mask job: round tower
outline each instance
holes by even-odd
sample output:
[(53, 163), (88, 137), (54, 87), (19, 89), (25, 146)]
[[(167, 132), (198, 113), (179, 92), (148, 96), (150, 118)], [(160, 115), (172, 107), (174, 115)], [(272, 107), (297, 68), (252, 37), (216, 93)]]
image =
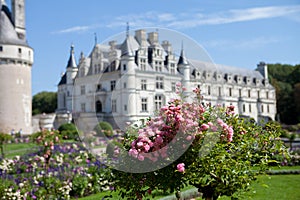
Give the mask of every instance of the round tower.
[(25, 10), (24, 6), (25, 4), (24, 0), (12, 0), (11, 12), (6, 4), (5, 0), (1, 0), (0, 3), (0, 78), (0, 132), (9, 133), (13, 130), (16, 132), (21, 131), (25, 134), (31, 134), (32, 128), (32, 121), (31, 123), (32, 111), (31, 76), (31, 68), (33, 64), (33, 50), (27, 43), (25, 29)]
[[(190, 97), (191, 93), (192, 93), (192, 89), (190, 85), (190, 78), (191, 70), (190, 65), (187, 59), (186, 59), (183, 47), (182, 47), (180, 56), (177, 64), (178, 70), (183, 76), (182, 81), (182, 86), (186, 89), (184, 93), (185, 96)], [(191, 99), (187, 98), (188, 101)]]

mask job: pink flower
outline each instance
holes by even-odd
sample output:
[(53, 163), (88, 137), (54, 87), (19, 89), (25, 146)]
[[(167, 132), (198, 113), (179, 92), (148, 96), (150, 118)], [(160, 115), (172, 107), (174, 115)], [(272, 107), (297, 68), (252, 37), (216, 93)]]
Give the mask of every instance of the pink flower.
[(177, 170), (182, 173), (185, 171), (185, 166), (184, 168), (185, 164), (183, 163), (179, 163), (177, 166)]
[(202, 131), (204, 131), (208, 129), (209, 129), (209, 125), (205, 124), (202, 124), (200, 128), (201, 128)]
[(177, 82), (176, 85), (176, 87), (181, 87), (182, 83), (181, 85), (181, 82)]
[(190, 135), (186, 137), (186, 140), (190, 141), (192, 138), (192, 136)]

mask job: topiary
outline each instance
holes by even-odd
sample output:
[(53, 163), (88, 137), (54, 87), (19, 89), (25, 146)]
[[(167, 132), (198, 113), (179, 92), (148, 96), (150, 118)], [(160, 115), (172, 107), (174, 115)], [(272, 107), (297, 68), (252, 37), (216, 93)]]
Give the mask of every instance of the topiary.
[(59, 126), (58, 130), (60, 133), (63, 139), (71, 139), (78, 140), (79, 138), (76, 126), (74, 124), (70, 123), (66, 123)]
[(94, 130), (97, 134), (99, 136), (104, 136), (109, 137), (113, 136), (113, 129), (111, 124), (107, 122), (101, 121), (94, 127)]

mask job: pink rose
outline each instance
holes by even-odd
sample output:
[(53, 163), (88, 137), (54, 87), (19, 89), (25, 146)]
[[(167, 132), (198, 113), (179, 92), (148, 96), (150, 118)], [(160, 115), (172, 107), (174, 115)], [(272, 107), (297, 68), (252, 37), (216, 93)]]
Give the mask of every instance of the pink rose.
[(184, 168), (185, 164), (183, 163), (179, 163), (177, 166), (177, 170), (182, 173), (185, 171), (185, 166)]
[(204, 131), (208, 129), (209, 129), (209, 125), (205, 124), (202, 124), (200, 128), (201, 128), (202, 131)]

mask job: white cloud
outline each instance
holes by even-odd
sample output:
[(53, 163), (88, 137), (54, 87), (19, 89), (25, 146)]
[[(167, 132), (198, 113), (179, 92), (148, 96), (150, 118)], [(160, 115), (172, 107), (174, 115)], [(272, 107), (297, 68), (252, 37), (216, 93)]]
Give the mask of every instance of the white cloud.
[(94, 24), (92, 25), (80, 26), (76, 26), (60, 30), (52, 32), (52, 33), (57, 34), (72, 33), (81, 33), (85, 32), (89, 30), (95, 29), (104, 26), (99, 24)]
[(116, 17), (112, 22), (108, 24), (109, 27), (122, 26), (128, 21), (133, 27), (152, 26), (161, 26), (180, 29), (189, 28), (195, 27), (203, 25), (214, 25), (248, 21), (263, 19), (293, 15), (300, 15), (300, 6), (271, 6), (269, 7), (259, 7), (243, 9), (237, 9), (214, 13), (206, 14), (208, 13), (192, 12), (188, 12), (178, 13), (175, 15), (171, 13), (161, 13), (150, 11), (145, 13), (137, 14), (133, 14), (121, 16)]
[(204, 46), (206, 47), (210, 47), (218, 49), (226, 50), (229, 48), (233, 48), (238, 49), (243, 48), (248, 49), (261, 48), (267, 45), (275, 44), (283, 41), (284, 39), (281, 38), (281, 39), (274, 37), (262, 37), (264, 36), (260, 37), (252, 38), (245, 40), (227, 40), (229, 39), (223, 40), (216, 40), (204, 42)]
[(190, 28), (199, 26), (204, 25), (210, 25), (225, 24), (229, 23), (249, 21), (263, 19), (279, 17), (288, 16), (292, 14), (300, 14), (300, 6), (272, 6), (270, 7), (261, 7), (242, 9), (229, 10), (229, 11), (210, 14), (205, 15), (204, 13), (196, 14), (191, 13), (191, 15), (186, 17), (186, 19), (179, 19), (167, 25), (171, 27), (184, 28)]
[(200, 26), (205, 25), (213, 25), (224, 24), (249, 21), (279, 17), (285, 17), (298, 21), (300, 17), (300, 6), (296, 5), (294, 6), (280, 6), (258, 7), (242, 9), (235, 9), (221, 12), (213, 13), (203, 13), (203, 11), (194, 11), (178, 13), (175, 14), (170, 12), (162, 13), (154, 11), (150, 11), (143, 13), (131, 14), (112, 17), (111, 16), (111, 20), (103, 20), (107, 23), (101, 22), (101, 25), (97, 25), (77, 26), (57, 31), (54, 33), (62, 33), (81, 32), (85, 31), (99, 27), (105, 27), (109, 28), (122, 27), (126, 26), (126, 23), (129, 22), (130, 27), (136, 28), (145, 27), (163, 27), (179, 29), (191, 28)]

